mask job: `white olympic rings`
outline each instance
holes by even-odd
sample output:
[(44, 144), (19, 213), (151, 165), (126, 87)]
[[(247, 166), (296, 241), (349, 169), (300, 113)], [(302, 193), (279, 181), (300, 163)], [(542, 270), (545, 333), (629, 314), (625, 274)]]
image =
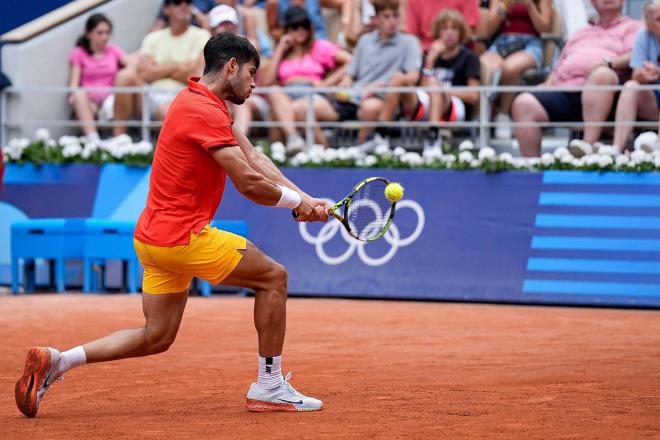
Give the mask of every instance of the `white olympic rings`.
[[(316, 236), (309, 233), (306, 222), (299, 223), (299, 228), (302, 238), (308, 243), (314, 245), (317, 256), (324, 263), (330, 265), (339, 265), (347, 261), (356, 250), (361, 261), (368, 266), (380, 266), (390, 261), (400, 247), (408, 246), (418, 239), (425, 225), (425, 216), (424, 211), (418, 203), (412, 200), (407, 199), (397, 202), (397, 212), (407, 208), (413, 210), (417, 217), (417, 224), (414, 231), (407, 237), (402, 238), (400, 232), (394, 222), (385, 234), (383, 238), (390, 246), (389, 250), (381, 257), (373, 257), (367, 254), (365, 247), (367, 243), (354, 239), (343, 226), (337, 221), (330, 220), (322, 226)], [(341, 254), (337, 256), (331, 256), (326, 253), (324, 245), (334, 238), (339, 230), (344, 241), (348, 244), (348, 248)], [(364, 232), (368, 232), (372, 229), (380, 228), (384, 221), (382, 217), (383, 213), (378, 205), (368, 200), (361, 201), (374, 211), (375, 219), (364, 228)], [(328, 200), (330, 206), (334, 205), (334, 201)]]

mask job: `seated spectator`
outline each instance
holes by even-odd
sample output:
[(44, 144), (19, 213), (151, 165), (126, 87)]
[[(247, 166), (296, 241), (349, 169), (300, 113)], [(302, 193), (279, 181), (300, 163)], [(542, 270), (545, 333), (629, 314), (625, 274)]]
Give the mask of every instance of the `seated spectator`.
[(660, 0), (647, 0), (644, 5), (644, 16), (646, 24), (646, 28), (639, 31), (636, 36), (630, 64), (633, 70), (632, 79), (626, 83), (619, 99), (616, 111), (616, 125), (614, 137), (614, 144), (620, 152), (624, 151), (635, 121), (639, 117), (645, 120), (655, 120), (659, 119), (660, 97), (660, 87), (655, 90), (635, 90), (634, 87), (644, 84), (660, 84)]
[[(216, 5), (216, 0), (191, 0), (192, 7), (191, 24), (206, 30), (211, 31), (207, 15)], [(165, 9), (168, 3), (164, 1), (159, 11), (159, 13), (154, 24), (151, 29), (151, 31), (159, 30), (169, 26), (169, 18), (165, 13)], [(174, 4), (179, 4), (184, 0), (180, 0)]]
[[(117, 76), (121, 68), (127, 65), (129, 59), (119, 47), (109, 43), (113, 27), (111, 22), (104, 14), (93, 14), (86, 20), (85, 32), (78, 40), (69, 57), (70, 68), (69, 75), (69, 87), (113, 87)], [(82, 131), (89, 140), (97, 142), (100, 140), (95, 123), (96, 118), (102, 108), (106, 115), (104, 119), (112, 119), (112, 110), (114, 103), (114, 97), (110, 90), (105, 91), (99, 90), (88, 91), (84, 90), (73, 91), (69, 96), (68, 101), (72, 107), (78, 120), (82, 123)]]
[(469, 27), (474, 30), (480, 21), (480, 17), (477, 0), (408, 0), (407, 3), (405, 17), (405, 31), (417, 37), (421, 42), (424, 53), (428, 50), (434, 40), (431, 29), (431, 24), (435, 17), (442, 11), (448, 8), (454, 9), (460, 12), (464, 17)]
[[(266, 31), (258, 26), (258, 15), (256, 7), (248, 6), (247, 2), (240, 3), (236, 0), (216, 0), (219, 6), (227, 6), (232, 8), (236, 11), (238, 19), (238, 34), (246, 37), (253, 45), (260, 55), (262, 63), (262, 68), (264, 65), (264, 57), (268, 58), (272, 56), (272, 42)], [(213, 27), (214, 20), (210, 11), (208, 17), (210, 30), (214, 34), (220, 33), (216, 30), (215, 33)]]
[[(642, 26), (641, 22), (622, 16), (623, 0), (593, 0), (593, 4), (599, 15), (597, 22), (575, 33), (567, 42), (554, 69), (541, 87), (548, 88), (554, 87), (602, 85), (617, 85), (626, 74), (636, 33)], [(523, 93), (515, 98), (512, 108), (513, 121), (524, 123), (544, 123), (550, 121), (583, 121), (591, 124), (584, 127), (583, 142), (571, 143), (570, 150), (576, 157), (585, 154), (592, 144), (599, 140), (602, 128), (600, 124), (609, 118), (616, 93), (609, 91), (587, 90), (580, 92), (545, 90), (532, 93)], [(516, 129), (516, 136), (520, 146), (521, 155), (528, 157), (540, 155), (541, 141), (541, 126), (521, 127)]]
[[(490, 36), (497, 35), (487, 52), (481, 56), (481, 61), (487, 65), (490, 72), (501, 70), (500, 84), (507, 86), (520, 85), (520, 75), (526, 70), (535, 67), (540, 69), (543, 65), (543, 45), (539, 34), (550, 31), (552, 24), (552, 0), (490, 0), (490, 6), (485, 25), (485, 32)], [(511, 93), (501, 93), (499, 99), (499, 103), (495, 120), (498, 124), (495, 130), (495, 137), (505, 139), (511, 138), (511, 120), (509, 116), (511, 104), (516, 94)]]
[(305, 9), (311, 23), (315, 37), (325, 41), (327, 38), (325, 21), (321, 11), (321, 5), (320, 0), (267, 0), (265, 5), (267, 19), (268, 29), (274, 41), (278, 41), (281, 36), (286, 33), (285, 18), (285, 14), (291, 7), (296, 6)]
[[(413, 36), (398, 31), (399, 11), (399, 0), (372, 0), (376, 13), (376, 30), (362, 35), (359, 40), (350, 63), (340, 85), (344, 87), (352, 87), (350, 95), (341, 98), (344, 102), (340, 104), (342, 119), (353, 119), (358, 118), (363, 121), (391, 120), (387, 113), (391, 111), (391, 103), (396, 107), (397, 93), (373, 92), (374, 88), (387, 86), (415, 86), (419, 81), (422, 56), (419, 41)], [(425, 111), (418, 99), (407, 99), (401, 100), (404, 116), (417, 120)], [(372, 127), (360, 127), (357, 141), (364, 143), (373, 131)], [(384, 109), (384, 100), (390, 102), (390, 106)]]
[[(149, 111), (153, 119), (163, 120), (172, 100), (185, 85), (188, 77), (201, 73), (204, 64), (202, 54), (204, 46), (210, 37), (210, 33), (190, 24), (192, 12), (190, 0), (165, 0), (165, 14), (169, 19), (170, 27), (149, 33), (144, 39), (140, 51), (140, 59), (137, 72), (126, 70), (119, 73), (116, 82), (116, 86), (141, 86), (148, 84), (153, 87), (148, 96)], [(115, 121), (125, 121), (141, 112), (141, 95), (133, 93), (116, 93), (114, 112)], [(127, 126), (115, 126), (114, 135), (126, 133)]]
[[(256, 40), (256, 36), (254, 22), (251, 23), (252, 26), (241, 26), (241, 21), (237, 10), (225, 4), (221, 4), (212, 9), (209, 15), (209, 24), (212, 30), (213, 36), (223, 32), (227, 32), (246, 37), (258, 51), (259, 46)], [(270, 112), (268, 102), (261, 96), (253, 94), (240, 106), (227, 102), (229, 108), (233, 116), (234, 124), (244, 135), (248, 136), (251, 123), (255, 118), (266, 119)], [(250, 36), (243, 34), (242, 29), (246, 30)]]
[(596, 14), (591, 4), (590, 0), (554, 0), (554, 5), (562, 19), (563, 25), (563, 34), (565, 39), (569, 38), (576, 32), (589, 24), (589, 18)]
[[(469, 29), (463, 17), (458, 11), (451, 9), (446, 9), (436, 17), (432, 24), (433, 35), (436, 39), (430, 48), (425, 59), (422, 82), (422, 86), (441, 86), (449, 88), (459, 86), (480, 86), (480, 63), (478, 57), (471, 50), (464, 46), (469, 34)], [(465, 121), (467, 117), (479, 100), (479, 95), (477, 91), (473, 92), (448, 90), (447, 92), (430, 92), (430, 99), (429, 120), (447, 122)]]
[[(346, 63), (350, 60), (350, 55), (335, 45), (325, 40), (314, 38), (314, 32), (308, 15), (303, 7), (293, 6), (284, 15), (285, 34), (281, 37), (274, 51), (273, 58), (263, 72), (262, 81), (265, 86), (276, 85), (285, 86), (281, 91), (268, 94), (275, 119), (284, 123), (283, 129), (287, 137), (287, 145), (290, 151), (301, 149), (304, 145), (293, 124), (294, 120), (302, 121), (306, 119), (307, 100), (306, 93), (291, 90), (287, 90), (287, 86), (299, 87), (326, 87), (336, 85), (344, 73)], [(334, 121), (338, 119), (338, 114), (328, 100), (323, 95), (315, 94), (313, 99), (314, 113), (317, 120), (324, 121)], [(315, 132), (316, 142), (326, 145), (327, 142), (321, 130), (316, 127)]]

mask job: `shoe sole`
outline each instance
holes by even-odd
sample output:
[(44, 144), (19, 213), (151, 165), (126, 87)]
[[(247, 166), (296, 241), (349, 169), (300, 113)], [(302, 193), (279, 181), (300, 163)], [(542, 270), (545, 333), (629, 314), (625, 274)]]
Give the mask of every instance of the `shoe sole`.
[(40, 387), (44, 382), (51, 368), (51, 353), (47, 348), (41, 347), (36, 347), (29, 350), (25, 363), (25, 368), (23, 376), (16, 382), (15, 393), (15, 397), (18, 408), (24, 415), (31, 418), (35, 416), (38, 410), (37, 394)]
[(301, 412), (320, 411), (323, 407), (315, 408), (297, 408), (292, 404), (281, 403), (283, 404), (262, 401), (253, 399), (247, 399), (246, 410), (253, 412)]

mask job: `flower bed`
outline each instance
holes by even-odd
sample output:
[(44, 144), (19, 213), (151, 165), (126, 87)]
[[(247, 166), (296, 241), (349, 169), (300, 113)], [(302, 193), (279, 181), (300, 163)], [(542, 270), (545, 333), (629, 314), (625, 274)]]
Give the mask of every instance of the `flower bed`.
[[(352, 168), (356, 167), (373, 168), (410, 168), (496, 171), (517, 170), (539, 171), (544, 170), (573, 170), (641, 172), (660, 171), (660, 150), (648, 152), (641, 148), (627, 154), (619, 154), (611, 147), (602, 147), (597, 154), (591, 154), (578, 159), (572, 156), (566, 148), (559, 148), (552, 153), (545, 153), (539, 158), (517, 158), (508, 153), (497, 154), (490, 146), (478, 150), (471, 141), (464, 141), (457, 150), (437, 147), (427, 147), (421, 153), (408, 151), (400, 147), (391, 148), (385, 144), (376, 147), (373, 153), (367, 154), (355, 147), (334, 149), (325, 149), (320, 146), (315, 146), (292, 157), (287, 157), (284, 145), (280, 142), (257, 146), (279, 165), (295, 167)], [(12, 140), (2, 150), (5, 163), (61, 164), (74, 163), (122, 163), (135, 166), (148, 166), (153, 160), (153, 144), (144, 141), (133, 143), (129, 136), (123, 135), (98, 143), (90, 142), (84, 137), (64, 136), (56, 140), (51, 138), (47, 129), (38, 129), (33, 140), (25, 138)]]

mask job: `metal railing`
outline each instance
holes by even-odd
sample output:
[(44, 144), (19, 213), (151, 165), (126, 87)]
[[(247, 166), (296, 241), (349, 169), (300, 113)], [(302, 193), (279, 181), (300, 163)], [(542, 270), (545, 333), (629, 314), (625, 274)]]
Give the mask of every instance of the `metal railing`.
[[(307, 102), (305, 121), (294, 121), (292, 125), (305, 130), (305, 139), (308, 146), (314, 143), (313, 127), (355, 129), (361, 127), (386, 127), (401, 128), (408, 127), (427, 128), (436, 127), (452, 129), (478, 129), (478, 143), (481, 148), (489, 143), (489, 130), (499, 124), (490, 120), (492, 99), (496, 94), (507, 93), (554, 91), (583, 92), (588, 90), (599, 91), (622, 91), (623, 85), (607, 86), (589, 86), (578, 87), (555, 87), (549, 88), (534, 86), (484, 86), (447, 88), (443, 87), (386, 87), (370, 88), (371, 92), (385, 92), (407, 93), (422, 90), (428, 93), (458, 91), (479, 93), (478, 118), (461, 122), (409, 121), (405, 120), (391, 121), (338, 121), (324, 122), (316, 121), (313, 106), (314, 94), (335, 95), (339, 92), (347, 92), (345, 87), (287, 87), (285, 90), (304, 94)], [(30, 93), (50, 93), (67, 94), (78, 90), (95, 91), (110, 91), (114, 93), (137, 93), (141, 95), (142, 111), (139, 120), (102, 122), (106, 126), (139, 127), (143, 140), (151, 141), (151, 130), (162, 126), (162, 121), (151, 120), (148, 99), (149, 90), (158, 90), (148, 86), (140, 87), (85, 87), (45, 86), (14, 86), (5, 89), (0, 95), (0, 141), (4, 145), (7, 141), (7, 129), (29, 124), (46, 127), (82, 127), (82, 122), (71, 119), (33, 120), (13, 120), (11, 114), (11, 107), (8, 103), (12, 95), (24, 95)], [(526, 127), (584, 129), (589, 126), (614, 127), (615, 121), (591, 122), (550, 121), (545, 123), (533, 122), (512, 122), (511, 128)], [(658, 121), (619, 122), (619, 124), (658, 130)], [(278, 121), (252, 121), (251, 127), (260, 128), (283, 127), (285, 123)], [(276, 91), (282, 91), (283, 87), (260, 87), (254, 90), (254, 94), (267, 95)], [(660, 91), (660, 84), (653, 85), (639, 85), (634, 89)]]

